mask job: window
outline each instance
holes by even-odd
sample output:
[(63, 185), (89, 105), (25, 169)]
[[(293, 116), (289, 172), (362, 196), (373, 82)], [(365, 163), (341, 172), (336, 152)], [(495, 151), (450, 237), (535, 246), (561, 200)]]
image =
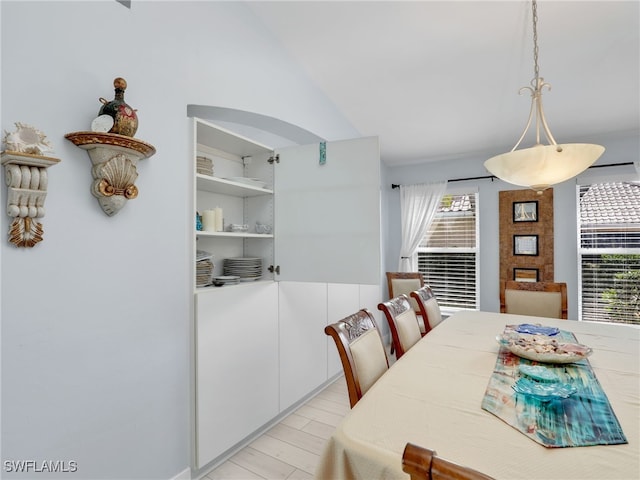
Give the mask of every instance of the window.
[(423, 275), (426, 284), (430, 285), (438, 299), (438, 303), (444, 311), (467, 310), (477, 309), (478, 301), (478, 236), (477, 193), (446, 194), (442, 200), (435, 218), (418, 249), (418, 269)]
[(579, 210), (579, 248), (580, 320), (640, 324), (640, 182), (612, 182), (578, 186)]

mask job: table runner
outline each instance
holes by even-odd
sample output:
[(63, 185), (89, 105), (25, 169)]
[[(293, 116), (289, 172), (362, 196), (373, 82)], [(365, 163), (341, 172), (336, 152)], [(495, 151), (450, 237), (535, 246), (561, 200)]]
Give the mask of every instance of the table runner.
[[(597, 379), (589, 361), (585, 359), (572, 364), (543, 364), (516, 356), (502, 345), (482, 402), (482, 408), (498, 417), (531, 439), (547, 447), (561, 447), (620, 444), (628, 443), (606, 395)], [(567, 398), (556, 398), (545, 400), (515, 392), (512, 388), (520, 376), (519, 365), (539, 365), (543, 365), (559, 377), (562, 383), (573, 385), (578, 390)], [(578, 343), (573, 332), (560, 330), (556, 338), (561, 342)], [(504, 332), (511, 331), (517, 326), (507, 325)]]

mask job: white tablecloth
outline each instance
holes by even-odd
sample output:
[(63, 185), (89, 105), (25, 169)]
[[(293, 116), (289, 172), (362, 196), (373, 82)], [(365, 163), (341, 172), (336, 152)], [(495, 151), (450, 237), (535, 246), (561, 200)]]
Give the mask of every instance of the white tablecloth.
[[(401, 469), (401, 456), (406, 443), (410, 442), (436, 450), (439, 456), (473, 468), (498, 479), (510, 480), (521, 479), (559, 480), (580, 479), (640, 480), (640, 329), (627, 326), (550, 319), (484, 312), (460, 312), (448, 318), (413, 347), (381, 377), (345, 418), (328, 442), (316, 474), (317, 479), (366, 479), (409, 478)], [(621, 445), (560, 448), (547, 448), (538, 444), (481, 407), (483, 397), (494, 368), (499, 348), (495, 337), (503, 331), (505, 324), (540, 323), (575, 332), (578, 341), (593, 348), (594, 352), (589, 360), (629, 442)]]

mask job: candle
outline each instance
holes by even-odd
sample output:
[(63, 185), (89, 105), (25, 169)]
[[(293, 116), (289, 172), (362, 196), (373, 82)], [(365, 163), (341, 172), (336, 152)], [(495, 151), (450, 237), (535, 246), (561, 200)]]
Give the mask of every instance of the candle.
[(219, 232), (223, 231), (223, 211), (221, 207), (216, 207), (215, 210), (215, 231)]
[(204, 231), (216, 231), (216, 214), (215, 210), (204, 210), (202, 216), (202, 226)]

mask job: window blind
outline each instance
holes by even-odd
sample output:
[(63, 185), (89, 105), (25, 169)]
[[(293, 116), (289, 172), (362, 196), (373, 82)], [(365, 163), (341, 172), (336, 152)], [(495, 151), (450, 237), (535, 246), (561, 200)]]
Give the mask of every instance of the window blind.
[(640, 323), (640, 184), (629, 182), (611, 182), (579, 186), (579, 254), (580, 276), (580, 319), (585, 320), (624, 323)]
[(425, 281), (433, 290), (442, 309), (477, 309), (478, 262), (477, 254), (478, 242), (478, 231), (476, 210), (477, 200), (477, 192), (458, 195), (444, 195), (435, 218), (418, 249), (418, 269), (423, 275)]

